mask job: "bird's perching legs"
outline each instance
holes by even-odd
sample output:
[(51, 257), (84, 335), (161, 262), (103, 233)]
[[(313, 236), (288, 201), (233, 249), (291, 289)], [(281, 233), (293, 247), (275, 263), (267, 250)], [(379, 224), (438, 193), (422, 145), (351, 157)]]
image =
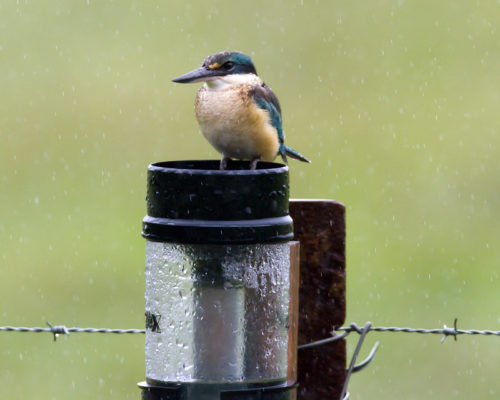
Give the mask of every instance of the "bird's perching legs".
[[(230, 159), (231, 158), (224, 155), (221, 160), (220, 163), (220, 170), (224, 170), (227, 169), (227, 164)], [(257, 158), (253, 158), (250, 162), (250, 168), (251, 170), (255, 170), (257, 166), (257, 164), (260, 160), (260, 157), (255, 157)]]
[(255, 157), (257, 158), (253, 158), (250, 163), (250, 168), (251, 170), (255, 170), (257, 166), (257, 164), (260, 160), (260, 157)]
[(224, 155), (223, 156), (220, 162), (220, 170), (225, 170), (227, 167), (228, 162), (230, 159), (230, 158)]

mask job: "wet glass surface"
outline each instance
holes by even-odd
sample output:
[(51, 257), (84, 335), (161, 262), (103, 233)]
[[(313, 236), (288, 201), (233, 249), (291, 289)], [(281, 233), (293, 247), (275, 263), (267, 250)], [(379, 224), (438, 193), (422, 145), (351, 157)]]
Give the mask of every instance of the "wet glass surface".
[(287, 368), (287, 332), (289, 289), (289, 244), (251, 245), (185, 245), (146, 241), (146, 312), (155, 318), (157, 324), (149, 327), (146, 334), (146, 376), (151, 379), (167, 382), (232, 382), (277, 379), (285, 378)]

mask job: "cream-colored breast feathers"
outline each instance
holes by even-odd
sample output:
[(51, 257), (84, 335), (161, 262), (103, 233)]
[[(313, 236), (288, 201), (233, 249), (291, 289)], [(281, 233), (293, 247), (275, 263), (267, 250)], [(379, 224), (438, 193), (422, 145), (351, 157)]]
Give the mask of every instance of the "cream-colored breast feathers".
[(227, 157), (241, 159), (251, 159), (260, 158), (264, 161), (272, 161), (278, 153), (279, 143), (277, 131), (271, 124), (268, 112), (256, 106), (250, 94), (253, 86), (262, 84), (261, 79), (253, 74), (221, 76), (204, 84), (198, 93), (195, 106), (196, 116), (202, 133), (215, 149)]

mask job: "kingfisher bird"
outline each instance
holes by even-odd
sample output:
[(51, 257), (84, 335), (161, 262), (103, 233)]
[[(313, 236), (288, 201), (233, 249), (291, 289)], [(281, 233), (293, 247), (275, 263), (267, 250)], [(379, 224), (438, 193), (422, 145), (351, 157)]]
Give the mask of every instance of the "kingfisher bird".
[(273, 161), (279, 153), (286, 164), (287, 156), (305, 162), (311, 162), (307, 158), (284, 144), (285, 137), (282, 126), (281, 108), (277, 97), (257, 74), (255, 66), (248, 55), (234, 51), (224, 51), (208, 56), (203, 62), (201, 67), (176, 78), (172, 82), (183, 83), (205, 82), (196, 95), (195, 112), (202, 133), (212, 146), (223, 155), (219, 169), (227, 169), (228, 159), (250, 160), (250, 169), (255, 169), (259, 161)]

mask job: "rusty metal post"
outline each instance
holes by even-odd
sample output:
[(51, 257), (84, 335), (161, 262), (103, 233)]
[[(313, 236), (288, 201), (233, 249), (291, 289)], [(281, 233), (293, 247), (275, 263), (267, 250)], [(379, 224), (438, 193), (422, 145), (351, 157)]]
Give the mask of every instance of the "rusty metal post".
[[(294, 238), (300, 242), (300, 269), (299, 328), (298, 341), (299, 345), (329, 337), (333, 328), (343, 325), (345, 318), (345, 208), (343, 204), (332, 200), (290, 200), (290, 214), (294, 222)], [(341, 394), (346, 372), (346, 349), (344, 339), (329, 344), (300, 350), (298, 354), (298, 400), (308, 400), (338, 399)]]

